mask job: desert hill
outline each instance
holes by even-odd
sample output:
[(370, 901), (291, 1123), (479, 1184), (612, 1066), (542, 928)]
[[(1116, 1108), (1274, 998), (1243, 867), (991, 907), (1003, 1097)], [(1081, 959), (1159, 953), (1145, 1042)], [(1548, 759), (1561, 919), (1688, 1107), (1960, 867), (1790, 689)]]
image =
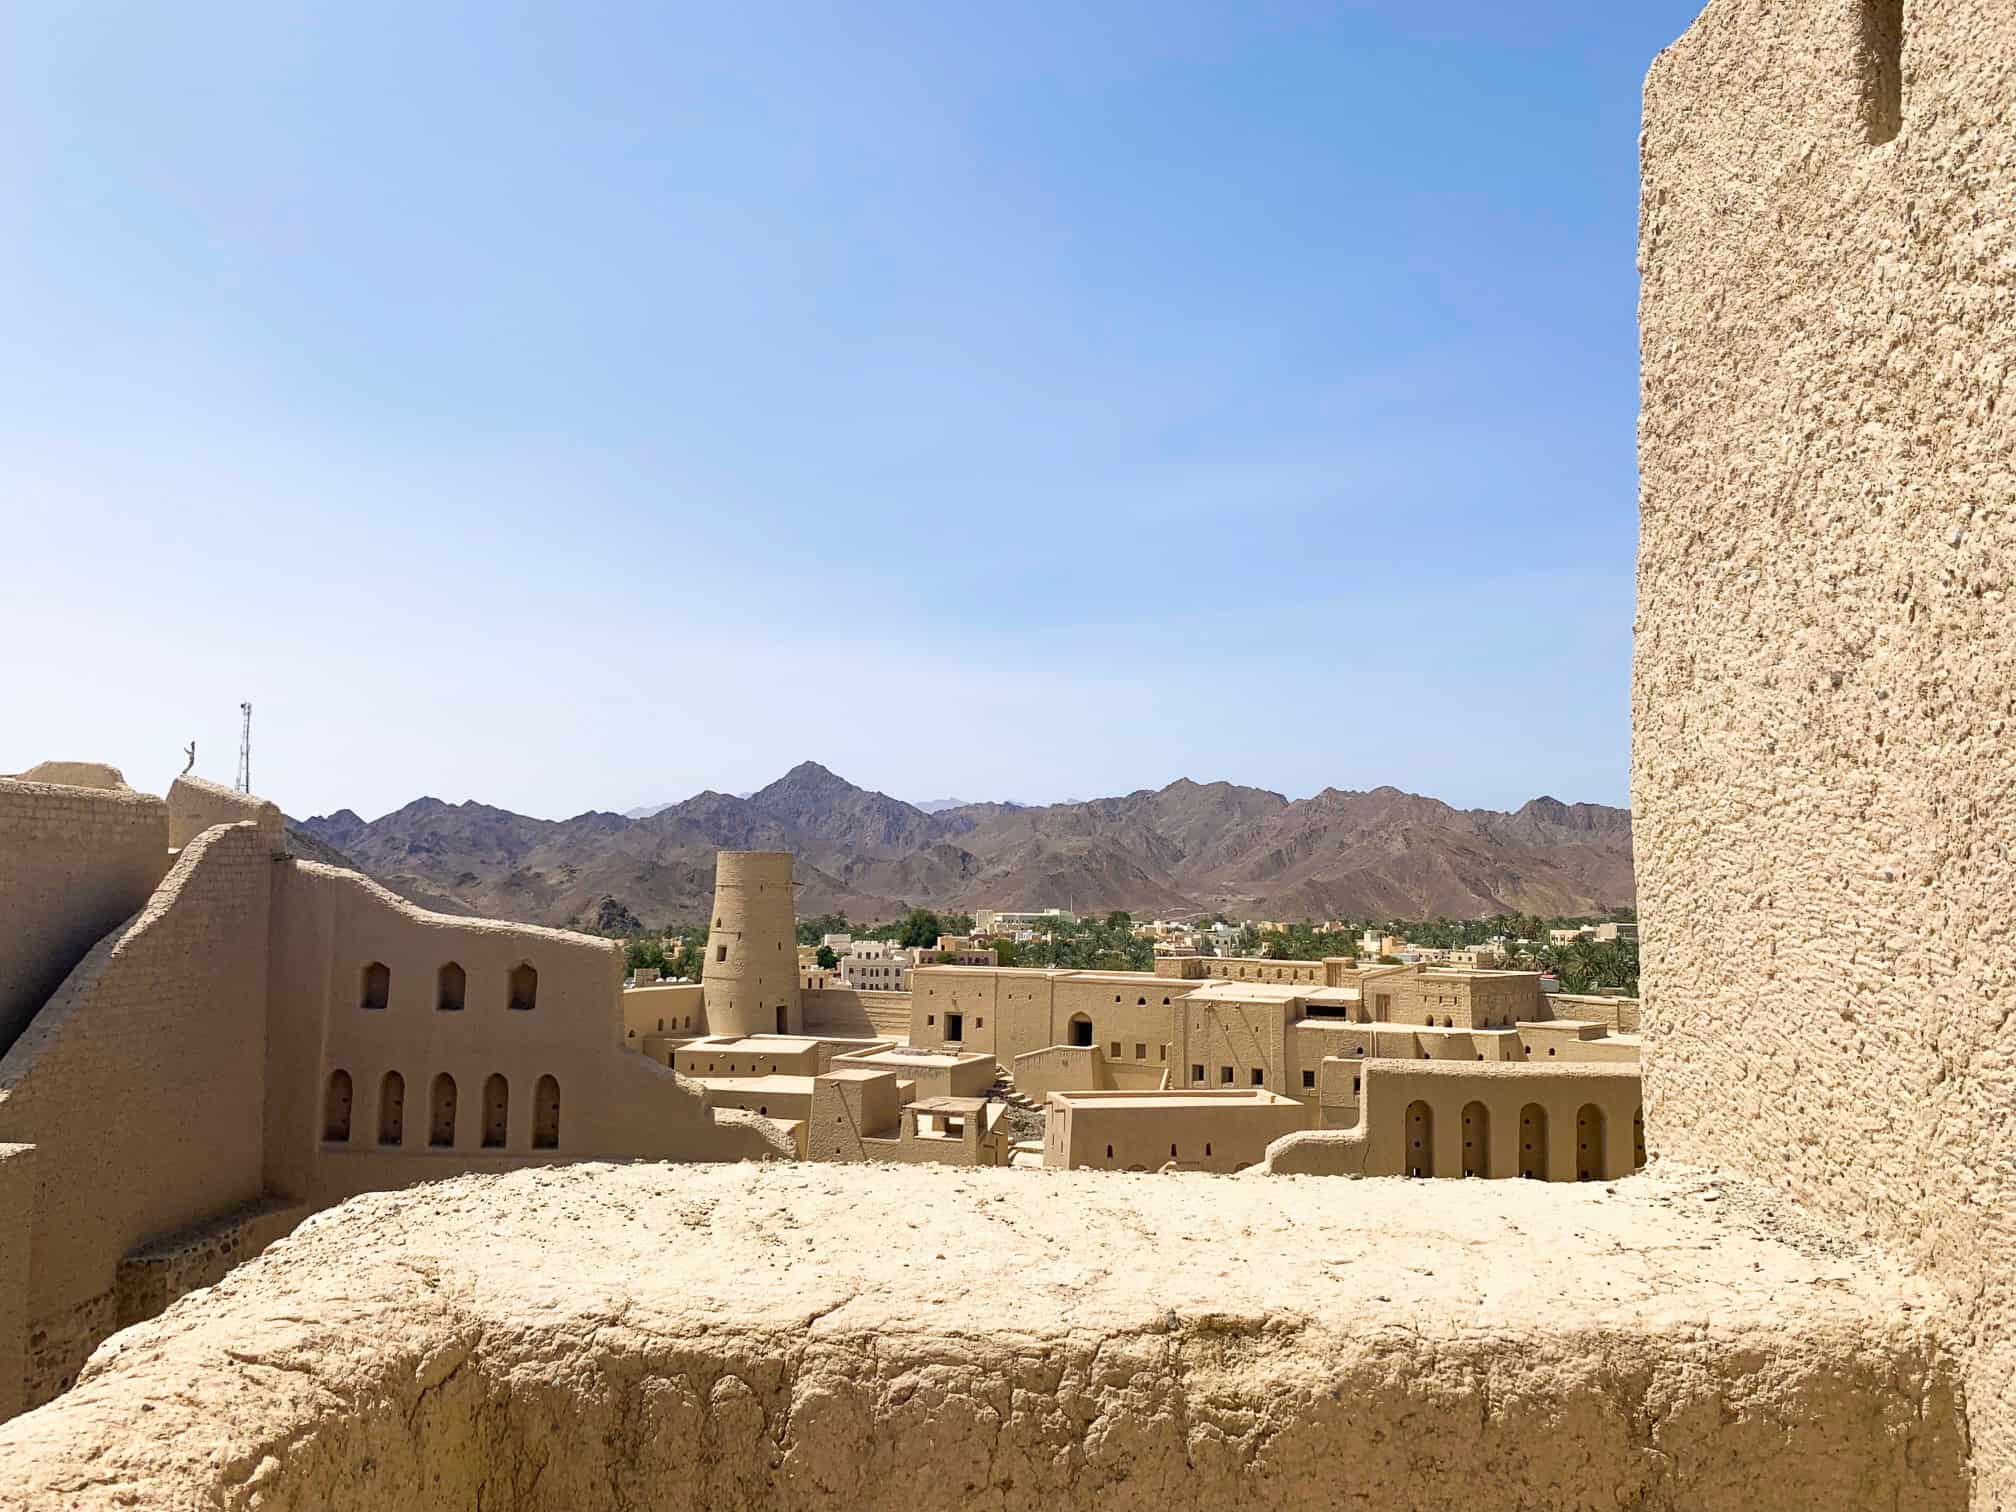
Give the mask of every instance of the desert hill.
[(1329, 789), (1303, 801), (1231, 783), (1182, 781), (1117, 797), (1043, 806), (973, 803), (932, 812), (853, 784), (809, 760), (747, 797), (709, 791), (638, 817), (596, 811), (556, 822), (476, 803), (423, 798), (371, 822), (346, 809), (300, 822), (296, 828), (405, 894), (452, 908), (553, 925), (610, 913), (605, 899), (652, 925), (702, 919), (711, 898), (714, 851), (723, 848), (789, 849), (797, 853), (800, 914), (841, 910), (861, 920), (891, 916), (913, 902), (948, 908), (1059, 906), (1150, 914), (1222, 908), (1235, 915), (1292, 919), (1466, 917), (1513, 910), (1549, 915), (1589, 911), (1634, 901), (1630, 823), (1626, 810), (1538, 797), (1512, 813), (1460, 809), (1387, 786), (1363, 793)]

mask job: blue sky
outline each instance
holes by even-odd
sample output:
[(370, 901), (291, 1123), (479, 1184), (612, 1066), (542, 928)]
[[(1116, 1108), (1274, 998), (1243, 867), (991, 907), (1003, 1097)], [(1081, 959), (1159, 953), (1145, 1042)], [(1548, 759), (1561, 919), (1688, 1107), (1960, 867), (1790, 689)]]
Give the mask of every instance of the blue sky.
[(1389, 783), (1468, 805), (1626, 798), (1635, 498), (1635, 152), (1643, 71), (1695, 15), (1697, 0), (1274, 4), (1111, 3), (748, 5), (259, 2), (191, 7), (21, 6), (0, 13), (0, 374), (2, 771), (51, 757), (110, 759), (158, 791), (195, 737), (203, 773), (231, 780), (239, 699), (255, 701), (255, 785), (299, 815), (346, 805), (372, 816), (424, 792), (551, 816), (759, 785), (806, 756), (898, 796), (1059, 798), (1222, 777), (1291, 793)]

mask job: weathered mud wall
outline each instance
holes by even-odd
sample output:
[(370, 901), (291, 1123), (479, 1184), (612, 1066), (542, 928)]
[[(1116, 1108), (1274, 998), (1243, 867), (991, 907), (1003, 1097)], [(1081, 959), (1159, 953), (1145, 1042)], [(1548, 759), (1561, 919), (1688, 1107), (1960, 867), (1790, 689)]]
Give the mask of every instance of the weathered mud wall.
[(250, 1265), (107, 1344), (73, 1393), (0, 1428), (0, 1507), (71, 1512), (126, 1505), (402, 1512), (786, 1508), (1393, 1508), (1956, 1509), (1966, 1502), (1961, 1435), (1928, 1287), (1770, 1234), (1739, 1191), (1660, 1176), (1604, 1186), (1057, 1174), (754, 1164), (578, 1167), (471, 1178), (363, 1198), (313, 1218)]
[(1718, 0), (1652, 70), (1646, 88), (1642, 222), (1643, 489), (1632, 799), (1643, 919), (1647, 1114), (1653, 1152), (1749, 1171), (1835, 1223), (1907, 1254), (1974, 1303), (1972, 1407), (1980, 1506), (2016, 1505), (2016, 919), (2016, 609), (2009, 600), (2016, 561), (2016, 207), (2016, 8), (1996, 0)]

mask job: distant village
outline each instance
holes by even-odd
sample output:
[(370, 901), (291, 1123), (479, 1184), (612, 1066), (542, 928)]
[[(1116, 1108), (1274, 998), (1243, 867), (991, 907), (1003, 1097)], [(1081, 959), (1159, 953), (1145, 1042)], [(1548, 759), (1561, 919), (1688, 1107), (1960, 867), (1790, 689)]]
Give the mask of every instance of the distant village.
[[(1318, 923), (1209, 917), (1136, 921), (1123, 910), (1090, 916), (1053, 906), (1029, 910), (978, 909), (969, 914), (916, 909), (898, 920), (849, 928), (842, 914), (797, 921), (798, 955), (805, 970), (825, 972), (839, 985), (859, 990), (908, 992), (915, 968), (936, 965), (1150, 970), (1157, 961), (1182, 958), (1291, 960), (1346, 956), (1376, 964), (1534, 970), (1544, 991), (1636, 993), (1638, 924), (1632, 911), (1550, 919), (1505, 914), (1489, 920), (1376, 925), (1330, 920)], [(661, 981), (700, 980), (706, 928), (697, 927), (656, 936), (633, 932), (626, 940), (630, 968), (647, 968)]]
[(1403, 928), (1223, 918), (1135, 920), (1123, 911), (1084, 915), (1065, 907), (942, 914), (921, 907), (883, 924), (848, 929), (841, 915), (795, 916), (790, 855), (723, 853), (714, 916), (705, 928), (630, 939), (623, 1003), (627, 1045), (703, 1087), (709, 1105), (768, 1119), (804, 1160), (886, 1160), (1061, 1169), (1233, 1171), (1254, 1165), (1284, 1173), (1604, 1180), (1642, 1165), (1635, 920), (1623, 911), (1601, 919), (1441, 921)]

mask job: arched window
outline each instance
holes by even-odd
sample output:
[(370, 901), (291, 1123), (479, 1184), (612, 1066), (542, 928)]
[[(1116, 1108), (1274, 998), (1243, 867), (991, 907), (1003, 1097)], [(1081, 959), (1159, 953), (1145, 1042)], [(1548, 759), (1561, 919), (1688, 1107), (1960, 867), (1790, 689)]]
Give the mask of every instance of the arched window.
[(442, 1011), (460, 1011), (464, 1008), (466, 988), (466, 973), (458, 963), (452, 961), (441, 966), (437, 974), (437, 1010)]
[(347, 1143), (350, 1137), (352, 1097), (352, 1080), (347, 1070), (337, 1069), (330, 1074), (325, 1096), (325, 1123), (323, 1137), (328, 1142)]
[(1522, 1178), (1548, 1180), (1548, 1120), (1545, 1108), (1537, 1103), (1530, 1103), (1522, 1107), (1520, 1117), (1519, 1174)]
[(1489, 1113), (1482, 1102), (1470, 1102), (1462, 1111), (1463, 1173), (1466, 1177), (1489, 1178)]
[(1605, 1157), (1605, 1118), (1601, 1109), (1593, 1104), (1585, 1104), (1578, 1110), (1576, 1127), (1577, 1143), (1577, 1180), (1606, 1180)]
[(1088, 1016), (1081, 1014), (1073, 1016), (1068, 1025), (1069, 1044), (1076, 1047), (1090, 1047), (1093, 1043), (1092, 1024)]
[(403, 1105), (404, 1085), (402, 1075), (396, 1071), (387, 1071), (382, 1079), (380, 1092), (378, 1143), (383, 1146), (400, 1146), (403, 1141)]
[(560, 1092), (556, 1078), (549, 1074), (541, 1076), (536, 1084), (533, 1147), (537, 1149), (557, 1149), (559, 1145), (560, 1107)]
[(373, 961), (363, 968), (360, 992), (360, 1007), (371, 1010), (383, 1010), (388, 1006), (390, 976), (389, 967), (381, 962)]
[(538, 974), (535, 968), (528, 963), (521, 962), (509, 972), (509, 1009), (519, 1011), (530, 1011), (536, 1007), (538, 984)]
[(455, 1142), (457, 1102), (456, 1084), (450, 1074), (442, 1072), (433, 1081), (431, 1095), (430, 1145), (439, 1148), (452, 1148)]
[(506, 1145), (508, 1126), (508, 1081), (502, 1074), (493, 1073), (486, 1080), (484, 1092), (484, 1122), (482, 1144), (485, 1148), (501, 1149)]
[(1406, 1139), (1405, 1166), (1408, 1175), (1414, 1177), (1431, 1177), (1434, 1173), (1432, 1111), (1426, 1102), (1418, 1100), (1409, 1104), (1406, 1114), (1405, 1135)]

